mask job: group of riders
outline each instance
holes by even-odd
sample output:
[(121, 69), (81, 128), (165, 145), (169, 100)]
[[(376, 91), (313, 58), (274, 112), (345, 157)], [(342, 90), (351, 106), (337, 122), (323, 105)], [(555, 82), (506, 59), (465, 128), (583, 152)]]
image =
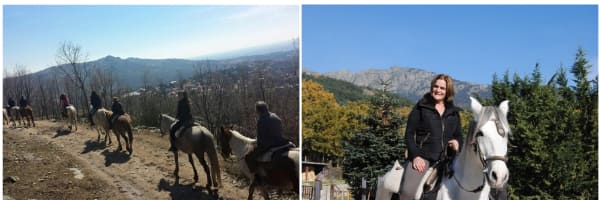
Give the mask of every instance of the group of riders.
[[(18, 104), (20, 108), (27, 108), (25, 107), (29, 106), (29, 102), (25, 96), (21, 96), (20, 101), (19, 99), (19, 104)], [(9, 110), (17, 105), (15, 101), (12, 97), (9, 97), (8, 102), (8, 107), (7, 105), (6, 109)], [(11, 114), (10, 112), (6, 113), (10, 116)]]
[[(282, 121), (276, 114), (269, 111), (268, 106), (264, 101), (258, 101), (255, 106), (259, 118), (257, 122), (257, 141), (254, 147), (247, 152), (245, 159), (251, 172), (255, 172), (258, 165), (257, 158), (265, 153), (272, 148), (283, 146), (290, 143), (283, 135)], [(191, 104), (187, 92), (181, 90), (178, 94), (178, 100), (176, 117), (177, 121), (172, 126), (170, 132), (170, 141), (171, 145), (168, 151), (178, 151), (175, 142), (177, 139), (175, 135), (176, 131), (183, 131), (188, 128), (194, 126), (194, 118), (191, 111)], [(94, 125), (92, 117), (98, 109), (102, 108), (102, 98), (98, 95), (96, 91), (92, 91), (90, 98), (92, 108), (88, 114), (88, 118), (92, 126)], [(113, 97), (111, 109), (113, 113), (109, 122), (110, 130), (116, 119), (125, 114), (122, 105), (117, 97)], [(71, 105), (69, 99), (64, 93), (59, 96), (60, 104), (63, 108), (62, 113), (63, 117), (67, 117), (67, 107)], [(26, 107), (30, 105), (28, 101), (23, 95), (19, 101), (19, 107)], [(8, 109), (16, 106), (15, 102), (12, 98), (8, 98)]]

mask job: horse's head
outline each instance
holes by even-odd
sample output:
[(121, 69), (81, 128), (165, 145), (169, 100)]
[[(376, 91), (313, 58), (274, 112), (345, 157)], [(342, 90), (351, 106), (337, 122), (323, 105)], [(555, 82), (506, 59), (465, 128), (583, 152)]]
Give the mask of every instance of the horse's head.
[(221, 146), (221, 153), (224, 158), (229, 158), (232, 153), (232, 150), (230, 146), (229, 142), (232, 136), (232, 130), (223, 126), (220, 127), (221, 131), (221, 132), (218, 137), (219, 138), (219, 142)]
[(163, 136), (167, 133), (169, 132), (171, 126), (174, 121), (175, 120), (171, 117), (165, 114), (160, 114), (159, 116), (159, 120), (160, 130), (161, 136)]
[(475, 99), (471, 97), (471, 107), (473, 112), (473, 116), (475, 120), (471, 125), (467, 139), (467, 145), (472, 145), (470, 149), (477, 155), (480, 162), (483, 167), (487, 181), (492, 188), (500, 188), (508, 181), (509, 171), (506, 164), (507, 158), (508, 137), (511, 131), (508, 124), (507, 115), (509, 108), (507, 100), (503, 101), (498, 107), (490, 106), (483, 106)]

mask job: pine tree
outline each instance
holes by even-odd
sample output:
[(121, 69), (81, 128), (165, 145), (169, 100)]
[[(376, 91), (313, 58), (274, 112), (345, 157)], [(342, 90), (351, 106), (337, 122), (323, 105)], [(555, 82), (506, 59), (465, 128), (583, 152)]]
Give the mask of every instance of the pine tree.
[(366, 178), (370, 192), (375, 188), (377, 177), (382, 175), (389, 170), (395, 160), (403, 161), (405, 146), (403, 139), (403, 134), (400, 133), (400, 126), (406, 123), (394, 111), (394, 107), (397, 107), (398, 102), (393, 101), (386, 93), (388, 88), (384, 87), (383, 91), (381, 91), (371, 99), (371, 104), (369, 110), (369, 116), (363, 121), (368, 127), (351, 135), (349, 139), (343, 143), (345, 159), (343, 164), (344, 178), (352, 187), (355, 199), (359, 199), (361, 178)]

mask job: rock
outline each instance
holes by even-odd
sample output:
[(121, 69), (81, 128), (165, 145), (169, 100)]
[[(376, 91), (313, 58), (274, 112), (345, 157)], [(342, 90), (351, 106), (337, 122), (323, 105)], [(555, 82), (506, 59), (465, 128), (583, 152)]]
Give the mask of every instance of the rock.
[(4, 182), (10, 183), (14, 183), (20, 180), (19, 177), (15, 176), (10, 176), (6, 178), (5, 177)]

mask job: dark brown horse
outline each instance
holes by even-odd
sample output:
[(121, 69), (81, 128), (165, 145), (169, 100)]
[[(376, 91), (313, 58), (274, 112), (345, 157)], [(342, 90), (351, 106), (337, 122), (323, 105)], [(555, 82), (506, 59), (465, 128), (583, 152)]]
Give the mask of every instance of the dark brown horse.
[(24, 119), (27, 124), (28, 127), (32, 127), (31, 126), (35, 127), (35, 124), (33, 115), (33, 111), (30, 105), (20, 109), (21, 115)]
[(244, 136), (238, 132), (221, 126), (221, 133), (219, 136), (223, 158), (228, 158), (232, 154), (237, 157), (238, 163), (243, 172), (252, 182), (249, 189), (248, 199), (253, 199), (254, 190), (256, 186), (261, 186), (262, 192), (264, 199), (269, 199), (268, 193), (265, 186), (271, 186), (283, 188), (288, 188), (292, 185), (292, 191), (299, 194), (299, 149), (295, 148), (279, 153), (275, 152), (272, 161), (259, 164), (259, 165), (256, 175), (249, 172), (247, 164), (243, 158), (245, 154), (254, 144), (256, 140)]

